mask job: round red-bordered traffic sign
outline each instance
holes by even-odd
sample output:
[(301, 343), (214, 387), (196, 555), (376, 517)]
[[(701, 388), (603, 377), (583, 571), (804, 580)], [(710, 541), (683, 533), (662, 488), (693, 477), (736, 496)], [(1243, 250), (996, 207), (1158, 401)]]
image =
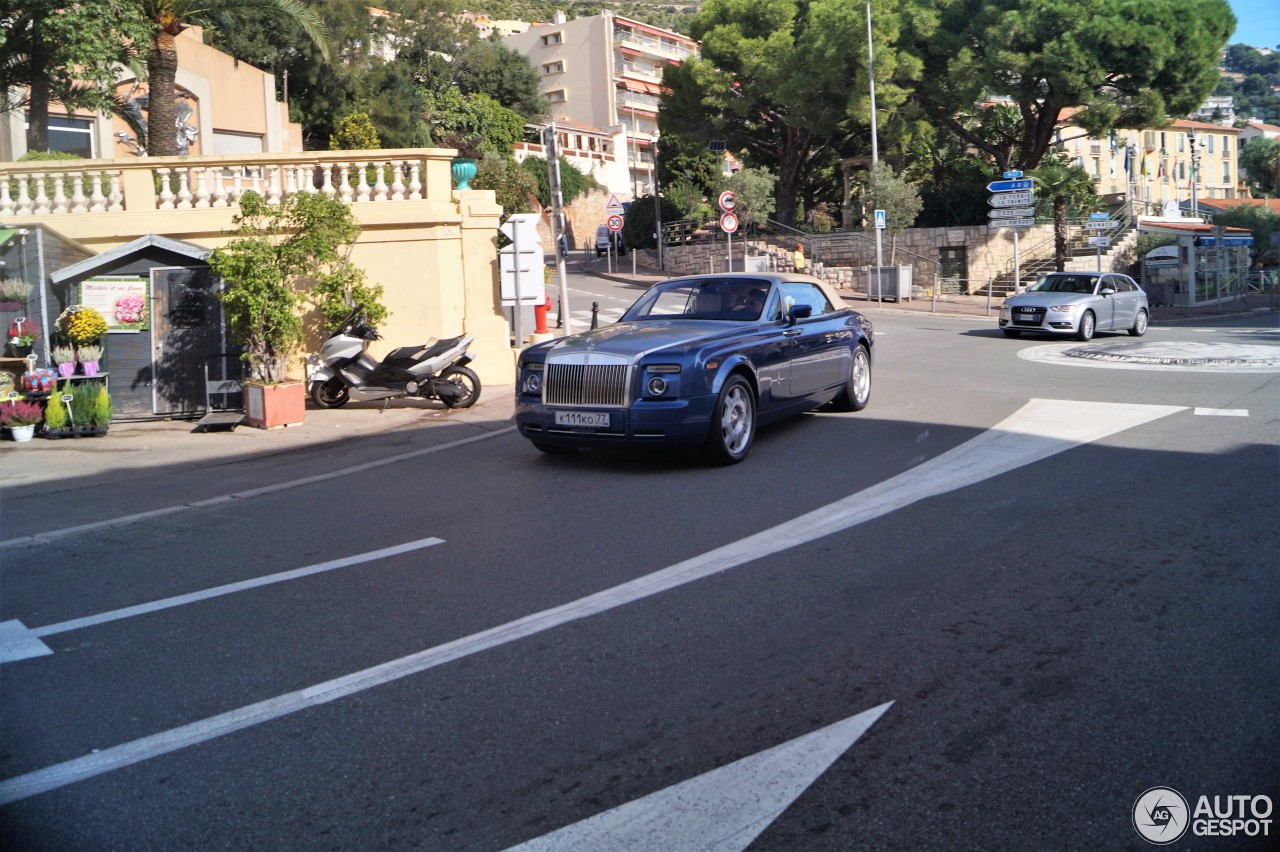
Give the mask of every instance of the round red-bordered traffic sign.
[(721, 210), (727, 212), (732, 211), (736, 206), (736, 199), (733, 191), (723, 191), (718, 198), (718, 204)]
[(720, 218), (720, 228), (727, 233), (732, 233), (736, 231), (738, 227), (738, 218), (735, 214), (726, 212)]
[(616, 232), (622, 230), (624, 223), (624, 218), (619, 215), (611, 215), (606, 219), (606, 224), (609, 230)]

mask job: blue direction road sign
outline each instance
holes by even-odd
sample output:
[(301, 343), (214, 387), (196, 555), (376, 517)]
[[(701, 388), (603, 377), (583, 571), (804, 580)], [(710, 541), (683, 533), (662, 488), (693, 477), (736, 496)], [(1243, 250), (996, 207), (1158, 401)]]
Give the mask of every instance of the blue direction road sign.
[(993, 181), (987, 185), (987, 189), (992, 192), (1005, 192), (1034, 189), (1034, 181), (1031, 179), (1014, 179), (1010, 180)]
[(1012, 170), (1003, 172), (1003, 178), (1019, 178), (1023, 177), (1023, 172), (1019, 170)]
[(1106, 220), (1110, 218), (1109, 214), (1105, 212), (1095, 212), (1089, 214), (1089, 220)]

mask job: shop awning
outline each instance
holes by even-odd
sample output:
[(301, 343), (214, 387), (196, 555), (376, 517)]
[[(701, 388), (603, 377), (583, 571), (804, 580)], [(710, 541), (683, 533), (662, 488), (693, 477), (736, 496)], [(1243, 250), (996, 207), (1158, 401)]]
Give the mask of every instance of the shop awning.
[(5, 245), (17, 234), (17, 229), (7, 228), (0, 228), (0, 247)]

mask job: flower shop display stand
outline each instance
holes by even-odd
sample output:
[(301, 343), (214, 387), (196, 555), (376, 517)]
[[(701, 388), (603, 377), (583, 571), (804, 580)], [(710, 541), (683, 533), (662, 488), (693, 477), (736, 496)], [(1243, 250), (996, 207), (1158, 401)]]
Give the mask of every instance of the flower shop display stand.
[[(228, 404), (230, 395), (243, 392), (241, 380), (226, 377), (227, 361), (231, 356), (227, 353), (218, 353), (207, 358), (203, 366), (206, 402), (206, 414), (197, 422), (197, 431), (232, 431), (245, 420), (244, 412), (230, 409)], [(210, 360), (221, 359), (224, 365), (224, 379), (210, 379)], [(213, 398), (216, 394), (222, 396), (222, 407), (215, 410)]]

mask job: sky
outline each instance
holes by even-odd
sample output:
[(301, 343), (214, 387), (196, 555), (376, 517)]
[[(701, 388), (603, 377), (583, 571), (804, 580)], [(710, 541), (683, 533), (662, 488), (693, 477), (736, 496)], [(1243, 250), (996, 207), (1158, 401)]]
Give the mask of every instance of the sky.
[(1237, 20), (1237, 29), (1229, 39), (1228, 44), (1244, 43), (1256, 47), (1265, 47), (1276, 49), (1280, 42), (1280, 3), (1275, 0), (1227, 0)]

